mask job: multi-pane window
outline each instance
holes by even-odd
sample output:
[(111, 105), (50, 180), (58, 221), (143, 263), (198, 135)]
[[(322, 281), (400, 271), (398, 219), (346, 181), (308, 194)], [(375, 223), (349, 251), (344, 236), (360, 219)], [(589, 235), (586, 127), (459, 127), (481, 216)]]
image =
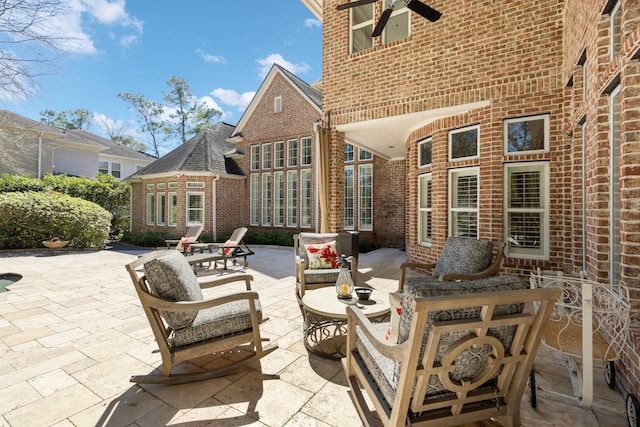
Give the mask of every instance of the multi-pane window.
[(418, 157), (419, 167), (429, 166), (432, 162), (432, 139), (428, 138), (418, 143)]
[(466, 168), (464, 169), (455, 169), (449, 171), (449, 202), (450, 210), (449, 214), (450, 236), (474, 238), (478, 237), (478, 196), (478, 168)]
[(157, 224), (160, 225), (165, 225), (166, 221), (166, 193), (157, 193)]
[(121, 164), (117, 162), (111, 162), (104, 160), (98, 160), (98, 173), (110, 174), (117, 178), (121, 178)]
[(345, 167), (344, 172), (344, 228), (348, 230), (353, 230), (355, 225), (354, 218), (355, 213), (354, 208), (354, 165), (350, 165)]
[(421, 245), (431, 245), (432, 241), (432, 175), (430, 174), (424, 174), (419, 176), (418, 188), (419, 194), (419, 205), (418, 228), (418, 240)]
[(187, 192), (186, 195), (187, 207), (186, 205), (187, 213), (187, 226), (200, 225), (204, 224), (204, 193), (200, 192)]
[(620, 162), (621, 128), (621, 111), (620, 88), (616, 87), (612, 92), (609, 99), (610, 145), (610, 166), (611, 170), (610, 177), (610, 240), (609, 244), (610, 252), (610, 273), (609, 282), (617, 287), (621, 277), (621, 265), (622, 261), (621, 254), (620, 214), (621, 208)]
[(279, 141), (274, 143), (274, 167), (277, 168), (283, 168), (284, 166), (284, 141)]
[(274, 113), (280, 113), (282, 110), (282, 96), (276, 96), (274, 99)]
[(373, 44), (373, 40), (371, 36), (374, 26), (374, 8), (372, 3), (350, 8), (351, 44), (351, 54), (372, 48)]
[(479, 148), (479, 125), (449, 131), (449, 161), (455, 161), (479, 157), (478, 156)]
[(354, 160), (354, 147), (353, 145), (349, 143), (345, 143), (344, 146), (344, 162), (353, 162)]
[(312, 137), (305, 137), (301, 139), (301, 165), (306, 166), (311, 165), (312, 159)]
[(297, 188), (297, 171), (287, 171), (287, 219), (286, 219), (288, 227), (293, 227), (297, 226), (297, 197), (298, 193)]
[(288, 140), (287, 145), (287, 166), (292, 167), (296, 167), (298, 164), (298, 142), (295, 138), (291, 140)]
[(250, 177), (250, 225), (259, 225), (260, 217), (260, 183), (258, 174), (252, 174)]
[(266, 226), (271, 225), (272, 219), (272, 177), (270, 173), (262, 173), (262, 214), (261, 225)]
[(266, 143), (262, 145), (262, 168), (265, 169), (270, 169), (272, 164), (272, 147), (271, 143)]
[(284, 203), (284, 176), (282, 171), (278, 171), (280, 172), (275, 172), (273, 177), (274, 181), (274, 226), (283, 226), (285, 218)]
[(509, 154), (539, 152), (547, 152), (549, 149), (549, 115), (537, 115), (526, 117), (508, 119), (504, 121), (504, 130), (505, 154)]
[(373, 164), (365, 164), (358, 167), (358, 226), (360, 230), (373, 230)]
[(117, 162), (112, 162), (111, 165), (111, 173), (114, 177), (119, 178), (121, 177), (121, 164)]
[(169, 198), (168, 203), (168, 226), (177, 226), (178, 202), (178, 197), (176, 192), (170, 192), (168, 195)]
[(372, 160), (373, 158), (373, 153), (367, 150), (361, 148), (359, 149), (358, 150), (358, 157), (360, 161)]
[(108, 174), (109, 172), (109, 166), (108, 161), (103, 160), (99, 160), (98, 163), (98, 172), (105, 174)]
[[(410, 26), (410, 16), (409, 9), (405, 7), (398, 7), (392, 12), (391, 16), (384, 29), (383, 36), (383, 43), (391, 43), (409, 36)], [(384, 0), (383, 10), (388, 8), (396, 0)]]
[(506, 207), (505, 226), (508, 256), (526, 258), (543, 259), (548, 257), (548, 212), (549, 201), (548, 190), (549, 182), (548, 178), (549, 166), (547, 162), (529, 162), (525, 163), (517, 163), (505, 164), (505, 203)]
[(312, 223), (312, 190), (311, 169), (304, 169), (300, 171), (300, 187), (301, 191), (300, 208), (300, 227), (311, 227)]
[(611, 11), (610, 20), (610, 55), (611, 59), (612, 59), (619, 55), (621, 50), (622, 19), (622, 14), (621, 1), (618, 1), (613, 7)]
[(259, 170), (260, 168), (260, 146), (258, 145), (252, 145), (251, 148), (250, 160), (251, 162), (251, 170)]
[(155, 221), (155, 193), (147, 193), (146, 198), (146, 221), (147, 225), (154, 225)]

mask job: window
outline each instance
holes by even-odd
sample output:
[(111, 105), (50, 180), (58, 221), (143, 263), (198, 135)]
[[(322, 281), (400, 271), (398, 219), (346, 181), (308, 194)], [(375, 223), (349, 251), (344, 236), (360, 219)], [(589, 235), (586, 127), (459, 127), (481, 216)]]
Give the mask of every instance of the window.
[(177, 224), (178, 202), (178, 198), (177, 193), (171, 191), (168, 195), (169, 199), (168, 212), (168, 226), (176, 226)]
[(504, 121), (504, 131), (505, 155), (518, 153), (547, 152), (549, 149), (549, 115), (538, 115), (529, 117), (508, 119)]
[(203, 182), (186, 182), (186, 188), (191, 189), (198, 189), (205, 188), (205, 183)]
[(429, 166), (432, 162), (432, 139), (428, 138), (418, 143), (418, 155), (419, 167)]
[(285, 214), (284, 209), (284, 177), (283, 172), (274, 172), (274, 226), (284, 226), (284, 218)]
[(297, 227), (297, 196), (298, 192), (297, 187), (297, 171), (288, 171), (287, 174), (287, 226), (292, 227)]
[(353, 230), (355, 225), (354, 218), (355, 213), (354, 208), (354, 166), (350, 165), (345, 167), (344, 174), (344, 228), (348, 230)]
[(479, 143), (479, 125), (468, 127), (455, 130), (449, 131), (449, 161), (455, 161), (469, 159), (478, 157)]
[(474, 238), (478, 238), (478, 168), (466, 168), (464, 169), (455, 169), (449, 171), (449, 195), (450, 199), (449, 203), (450, 209), (449, 216), (450, 232), (450, 236)]
[(164, 190), (166, 188), (166, 184), (164, 183), (158, 183), (156, 187), (159, 190)]
[[(384, 29), (383, 36), (383, 43), (391, 43), (409, 36), (410, 24), (410, 15), (408, 7), (401, 7), (394, 10)], [(394, 0), (385, 0), (384, 2), (383, 9), (390, 7)]]
[(306, 166), (311, 165), (312, 159), (312, 141), (311, 137), (305, 137), (301, 139), (301, 165)]
[(153, 193), (147, 193), (146, 198), (146, 221), (147, 225), (154, 225), (155, 221), (155, 194)]
[(277, 168), (283, 168), (284, 166), (284, 141), (278, 141), (280, 142), (275, 142), (274, 153), (274, 163), (275, 163), (274, 167)]
[(419, 176), (418, 188), (419, 194), (419, 205), (418, 228), (418, 244), (431, 246), (432, 240), (432, 175), (430, 174), (424, 174)]
[(373, 168), (372, 164), (359, 165), (358, 174), (358, 226), (360, 230), (373, 230), (373, 175), (372, 173)]
[(168, 188), (170, 189), (174, 189), (178, 187), (178, 186), (177, 182), (169, 182), (168, 184)]
[(351, 39), (351, 54), (372, 48), (373, 44), (373, 40), (371, 36), (374, 27), (374, 23), (373, 19), (374, 15), (374, 8), (372, 4), (367, 4), (355, 7), (350, 9)]
[(274, 113), (280, 113), (282, 110), (282, 96), (276, 96), (274, 99)]
[(258, 145), (254, 145), (252, 146), (251, 147), (251, 170), (259, 170), (260, 168), (260, 146)]
[(108, 161), (100, 160), (98, 162), (98, 171), (99, 173), (108, 174), (109, 172), (109, 168)]
[(344, 162), (353, 162), (354, 160), (354, 147), (353, 145), (349, 143), (345, 143), (344, 146)]
[(622, 17), (621, 3), (619, 0), (613, 7), (611, 11), (610, 24), (610, 58), (612, 59), (619, 55), (621, 50)]
[(187, 204), (187, 226), (200, 225), (204, 225), (204, 193), (200, 192), (186, 192)]
[(166, 202), (166, 194), (164, 193), (157, 193), (157, 225), (165, 225), (166, 221), (166, 208), (165, 210)]
[(304, 169), (300, 171), (301, 196), (300, 205), (300, 227), (311, 227), (312, 223), (312, 190), (311, 169)]
[(151, 184), (146, 184), (146, 189), (149, 190), (154, 190), (155, 186), (154, 184), (150, 183)]
[(506, 213), (505, 218), (506, 222), (505, 227), (508, 256), (524, 258), (543, 259), (548, 258), (548, 209), (549, 203), (548, 188), (549, 184), (548, 179), (549, 166), (547, 162), (519, 163), (505, 164), (505, 195)]
[(259, 225), (260, 201), (259, 196), (260, 192), (259, 185), (259, 174), (252, 174), (250, 177), (250, 225)]
[(287, 154), (287, 165), (290, 167), (296, 167), (298, 163), (298, 141), (295, 139), (288, 141)]
[(272, 165), (272, 147), (271, 143), (265, 143), (262, 147), (262, 168), (265, 169), (271, 169)]
[(116, 162), (112, 162), (111, 165), (111, 173), (114, 177), (119, 178), (121, 177), (121, 164)]
[(373, 155), (371, 152), (360, 148), (358, 151), (358, 157), (360, 161), (364, 161), (373, 159)]
[(610, 240), (609, 244), (610, 256), (610, 265), (609, 282), (617, 287), (621, 277), (621, 265), (622, 261), (621, 254), (620, 214), (621, 208), (620, 162), (621, 128), (621, 111), (620, 88), (618, 85), (611, 93), (609, 98), (610, 146), (610, 204), (611, 208), (610, 213)]
[(270, 173), (263, 173), (262, 176), (262, 216), (261, 225), (266, 226), (271, 225), (272, 219), (272, 177)]

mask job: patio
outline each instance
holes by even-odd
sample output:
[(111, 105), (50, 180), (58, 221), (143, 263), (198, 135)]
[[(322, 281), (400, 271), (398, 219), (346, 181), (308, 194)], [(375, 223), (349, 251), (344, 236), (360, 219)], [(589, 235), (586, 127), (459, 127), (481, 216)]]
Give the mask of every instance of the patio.
[[(347, 393), (346, 382), (339, 362), (310, 356), (302, 343), (302, 318), (294, 294), (293, 256), (291, 248), (258, 247), (247, 269), (233, 268), (226, 273), (241, 270), (254, 275), (253, 289), (259, 292), (264, 311), (270, 319), (260, 329), (280, 347), (257, 365), (227, 377), (196, 383), (175, 386), (135, 385), (129, 382), (130, 375), (150, 372), (161, 363), (149, 326), (124, 266), (144, 250), (118, 247), (98, 252), (36, 252), (4, 253), (0, 255), (0, 273), (13, 272), (25, 276), (0, 296), (0, 426), (157, 426), (161, 425), (206, 426), (360, 426), (360, 421)], [(580, 409), (573, 395), (567, 369), (558, 354), (541, 347), (536, 362), (538, 393), (538, 407), (532, 410), (526, 392), (522, 402), (522, 426), (625, 426), (624, 396), (607, 388), (599, 365), (595, 374), (594, 406), (591, 410)], [(394, 249), (380, 249), (359, 256), (359, 280), (382, 290), (395, 290), (398, 278), (398, 267), (405, 259), (405, 253)], [(202, 360), (202, 364), (217, 363), (213, 360)]]

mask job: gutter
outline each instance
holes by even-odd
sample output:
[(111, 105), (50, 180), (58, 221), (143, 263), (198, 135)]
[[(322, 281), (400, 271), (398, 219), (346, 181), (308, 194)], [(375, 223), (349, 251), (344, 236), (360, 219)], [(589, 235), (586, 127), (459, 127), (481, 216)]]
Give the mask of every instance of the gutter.
[(43, 132), (39, 132), (38, 137), (38, 178), (42, 178), (42, 140)]
[(320, 144), (319, 127), (322, 121), (318, 120), (319, 121), (314, 122), (315, 146), (315, 187), (316, 197), (314, 198), (315, 208), (315, 232), (318, 233), (320, 232), (320, 224), (321, 220), (320, 215), (320, 209), (319, 196), (318, 192), (320, 185), (320, 178), (319, 174), (320, 164)]
[(217, 241), (217, 198), (216, 200), (217, 192), (217, 182), (220, 178), (220, 174), (216, 174), (216, 176), (213, 180), (212, 191), (212, 238), (214, 242)]

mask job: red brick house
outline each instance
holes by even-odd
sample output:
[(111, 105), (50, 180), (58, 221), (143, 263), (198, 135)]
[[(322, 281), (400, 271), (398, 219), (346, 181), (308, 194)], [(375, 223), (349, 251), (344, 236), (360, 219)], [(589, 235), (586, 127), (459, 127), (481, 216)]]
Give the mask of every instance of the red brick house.
[[(329, 131), (330, 183), (336, 201), (342, 198), (345, 143), (353, 143), (380, 156), (380, 164), (393, 179), (378, 181), (374, 190), (400, 195), (401, 207), (388, 216), (404, 224), (407, 259), (414, 261), (435, 261), (447, 236), (459, 235), (507, 242), (504, 271), (525, 275), (534, 268), (582, 272), (590, 279), (615, 285), (632, 306), (632, 335), (628, 353), (619, 365), (621, 386), (636, 393), (640, 388), (640, 249), (640, 140), (638, 112), (640, 105), (640, 5), (635, 0), (544, 0), (532, 2), (422, 0), (443, 14), (435, 23), (399, 5), (379, 37), (370, 36), (389, 0), (382, 0), (341, 11), (335, 8), (349, 0), (300, 0), (324, 23), (322, 126)], [(330, 230), (342, 229), (344, 209), (338, 202), (328, 212)]]

